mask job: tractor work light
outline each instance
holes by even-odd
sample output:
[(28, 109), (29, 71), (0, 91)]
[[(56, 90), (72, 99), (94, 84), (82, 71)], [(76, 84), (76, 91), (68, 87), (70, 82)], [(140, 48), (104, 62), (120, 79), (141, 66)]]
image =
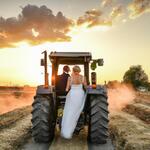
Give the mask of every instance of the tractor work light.
[(97, 64), (99, 66), (103, 66), (104, 62), (104, 60), (102, 59), (93, 59), (91, 65), (91, 69), (94, 70), (97, 68)]
[(98, 66), (103, 66), (104, 64), (104, 60), (103, 59), (99, 59), (97, 60)]

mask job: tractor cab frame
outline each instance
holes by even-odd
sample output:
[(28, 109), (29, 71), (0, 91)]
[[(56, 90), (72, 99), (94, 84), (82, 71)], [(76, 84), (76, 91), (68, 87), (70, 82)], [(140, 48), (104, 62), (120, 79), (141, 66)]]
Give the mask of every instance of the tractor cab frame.
[(84, 65), (84, 76), (86, 77), (88, 85), (89, 83), (89, 64), (92, 58), (92, 57), (91, 53), (87, 52), (51, 52), (49, 56), (49, 58), (52, 64), (52, 79), (51, 84), (55, 86), (55, 81), (58, 71), (58, 67), (60, 64), (65, 65), (65, 64), (70, 65)]

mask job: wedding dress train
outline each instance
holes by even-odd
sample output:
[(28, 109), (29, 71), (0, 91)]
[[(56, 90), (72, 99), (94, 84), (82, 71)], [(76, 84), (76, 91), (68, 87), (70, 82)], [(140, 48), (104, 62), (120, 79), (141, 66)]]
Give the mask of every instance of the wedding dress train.
[(61, 128), (61, 136), (67, 139), (71, 139), (76, 126), (81, 113), (84, 106), (85, 100), (85, 93), (82, 86), (84, 85), (80, 84), (74, 84), (70, 86), (72, 87), (71, 88), (66, 97), (66, 100), (64, 110), (62, 121)]

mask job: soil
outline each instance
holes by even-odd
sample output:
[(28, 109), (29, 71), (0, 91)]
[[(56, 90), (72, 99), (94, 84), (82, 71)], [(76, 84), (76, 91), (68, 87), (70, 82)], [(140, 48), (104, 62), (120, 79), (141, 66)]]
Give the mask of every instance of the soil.
[[(86, 129), (82, 130), (80, 133), (80, 135), (74, 135), (72, 139), (68, 140), (65, 139), (60, 136), (60, 134), (59, 130), (58, 130), (54, 140), (49, 150), (58, 150), (62, 149), (67, 150), (71, 149), (76, 150), (88, 150), (87, 143), (87, 133)], [(64, 148), (61, 148), (62, 147)]]

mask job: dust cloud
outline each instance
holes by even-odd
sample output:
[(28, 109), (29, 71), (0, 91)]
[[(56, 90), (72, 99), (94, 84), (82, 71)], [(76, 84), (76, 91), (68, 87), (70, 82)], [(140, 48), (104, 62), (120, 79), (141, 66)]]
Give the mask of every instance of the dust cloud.
[(108, 95), (109, 109), (110, 113), (116, 112), (117, 111), (121, 111), (126, 105), (134, 102), (135, 95), (136, 97), (135, 91), (131, 85), (123, 83), (115, 82), (109, 85), (108, 86)]
[[(121, 111), (127, 104), (135, 102), (134, 101), (134, 97), (135, 99), (136, 94), (134, 90), (131, 85), (126, 84), (118, 82), (110, 82), (112, 83), (108, 83), (108, 97), (109, 109), (110, 113), (117, 111)], [(16, 92), (17, 93), (10, 91), (5, 91), (5, 93), (0, 92), (0, 114), (2, 114), (24, 106), (31, 105), (33, 101), (33, 97), (35, 94), (35, 90), (34, 90), (30, 93), (26, 92), (28, 91)], [(5, 94), (6, 93), (8, 94)]]
[(16, 93), (8, 92), (7, 94), (3, 93), (0, 93), (0, 114), (2, 114), (13, 110), (17, 108), (24, 107), (22, 106), (27, 106), (32, 104), (33, 100), (34, 93)]

